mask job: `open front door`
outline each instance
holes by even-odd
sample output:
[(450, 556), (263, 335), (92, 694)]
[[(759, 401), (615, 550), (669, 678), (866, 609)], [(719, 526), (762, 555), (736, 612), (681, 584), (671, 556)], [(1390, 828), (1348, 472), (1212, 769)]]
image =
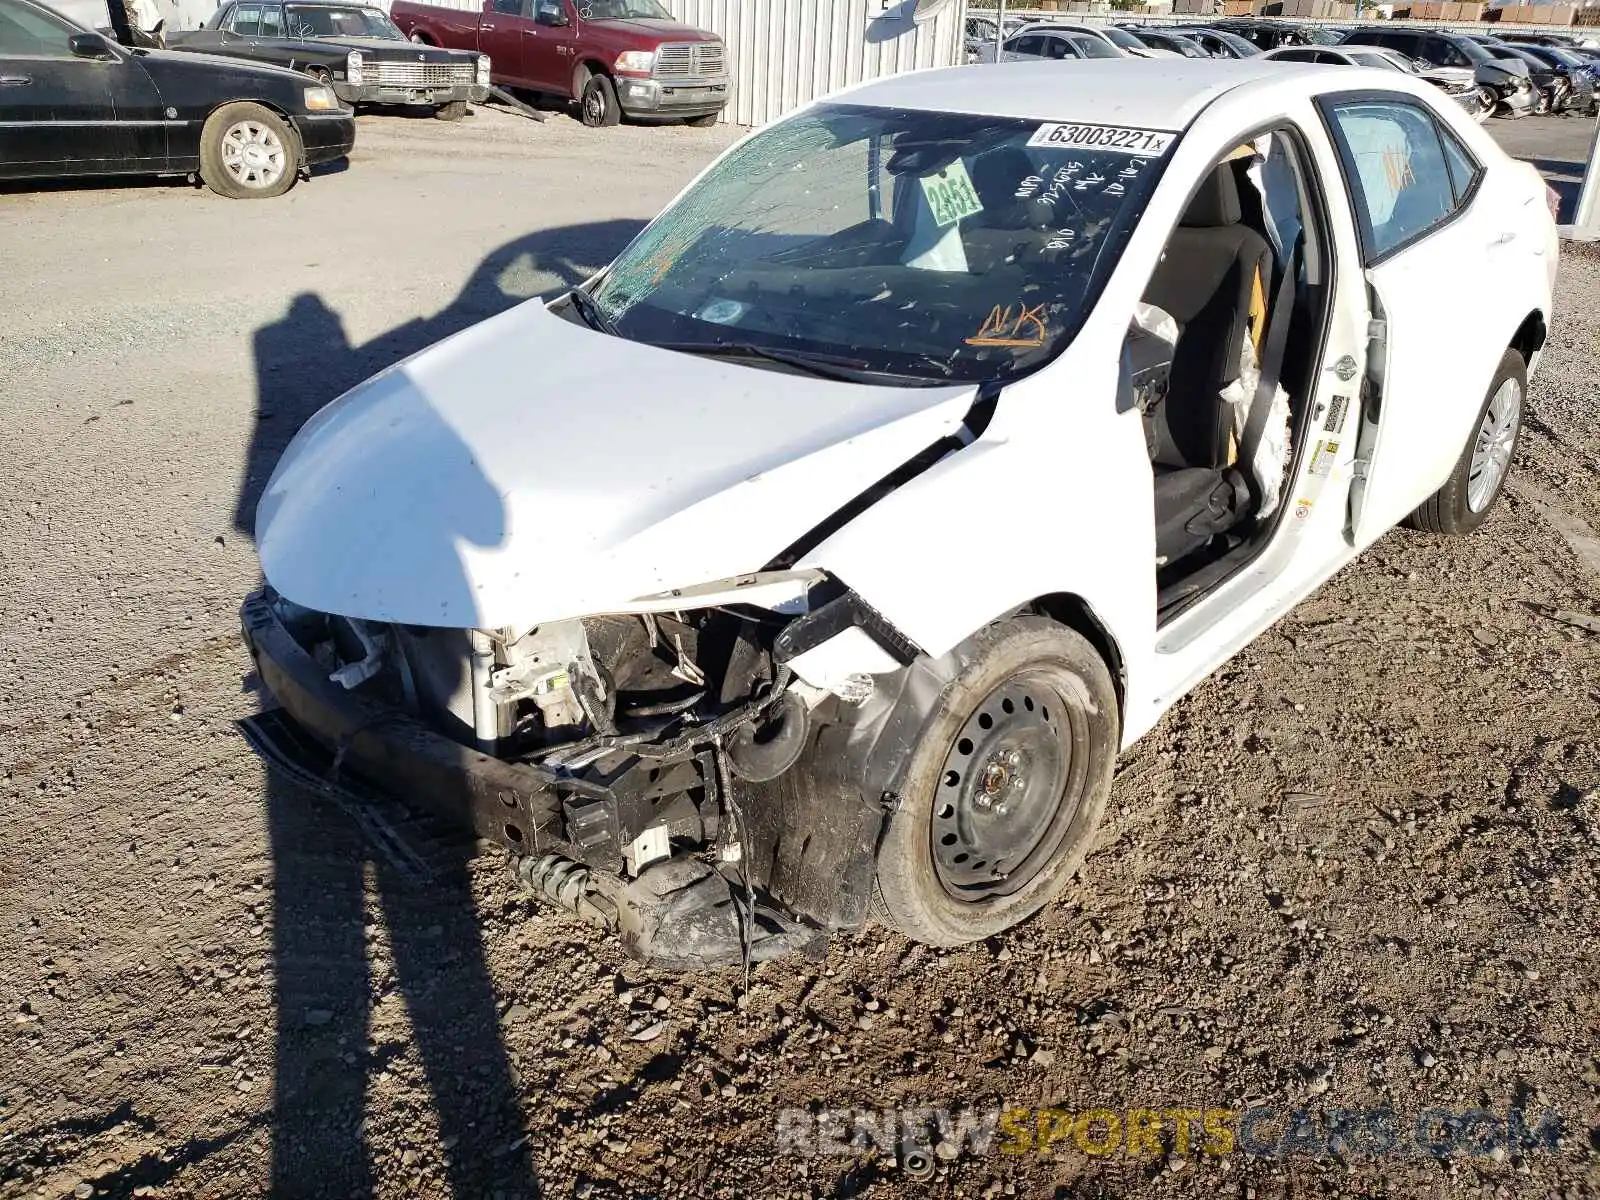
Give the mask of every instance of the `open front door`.
[(1422, 105), (1398, 97), (1373, 95), (1341, 98), (1322, 104), (1353, 202), (1368, 285), (1369, 343), (1361, 386), (1361, 418), (1351, 498), (1351, 529), (1356, 546), (1367, 545), (1411, 513), (1447, 479), (1464, 446), (1486, 385), (1504, 349), (1473, 335), (1481, 297), (1440, 294), (1439, 279), (1485, 279), (1493, 240), (1471, 205), (1483, 169)]

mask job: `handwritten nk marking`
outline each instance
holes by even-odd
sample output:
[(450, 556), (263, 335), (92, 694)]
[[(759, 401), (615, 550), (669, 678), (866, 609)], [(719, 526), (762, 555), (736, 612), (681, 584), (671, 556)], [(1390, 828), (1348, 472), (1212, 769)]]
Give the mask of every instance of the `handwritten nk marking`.
[[(1047, 332), (1043, 317), (1045, 304), (1035, 306), (1017, 305), (1017, 315), (1013, 319), (1013, 306), (995, 306), (977, 333), (965, 340), (967, 345), (989, 347), (1033, 348), (1044, 344)], [(1024, 331), (1029, 327), (1033, 330), (1031, 335)]]

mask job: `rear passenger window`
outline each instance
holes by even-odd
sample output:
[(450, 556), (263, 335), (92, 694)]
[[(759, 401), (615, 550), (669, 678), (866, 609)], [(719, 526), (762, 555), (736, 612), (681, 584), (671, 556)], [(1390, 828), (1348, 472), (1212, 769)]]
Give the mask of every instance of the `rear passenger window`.
[(1455, 195), (1458, 204), (1464, 203), (1475, 186), (1483, 168), (1449, 130), (1441, 128), (1441, 137)]
[(283, 20), (281, 7), (274, 5), (263, 6), (260, 15), (260, 32), (262, 36), (271, 37), (283, 37)]
[(1327, 104), (1323, 107), (1337, 146), (1360, 232), (1368, 266), (1448, 220), (1457, 210), (1466, 191), (1457, 191), (1445, 149), (1442, 131), (1432, 117), (1419, 107), (1400, 101), (1363, 101)]
[(258, 5), (240, 5), (235, 11), (231, 28), (234, 33), (242, 35), (257, 35), (260, 31), (260, 9)]

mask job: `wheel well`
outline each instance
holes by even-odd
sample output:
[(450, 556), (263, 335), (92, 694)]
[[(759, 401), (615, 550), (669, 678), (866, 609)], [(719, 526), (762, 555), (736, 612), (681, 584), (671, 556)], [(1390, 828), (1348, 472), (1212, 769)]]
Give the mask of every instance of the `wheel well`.
[(609, 76), (609, 72), (603, 63), (590, 59), (579, 63), (575, 70), (573, 78), (573, 95), (575, 99), (581, 97), (582, 90), (590, 77), (596, 75)]
[(1105, 661), (1111, 673), (1117, 694), (1119, 715), (1119, 734), (1123, 724), (1127, 680), (1124, 660), (1118, 644), (1087, 602), (1074, 594), (1056, 593), (1037, 598), (1023, 609), (1047, 617), (1077, 632), (1086, 638)]
[(206, 115), (207, 124), (221, 109), (235, 104), (248, 103), (266, 109), (284, 121), (295, 144), (298, 155), (297, 168), (304, 165), (305, 151), (299, 130), (292, 116), (278, 104), (261, 98), (239, 98), (235, 97), (218, 103)]
[(1548, 330), (1542, 314), (1537, 309), (1526, 317), (1510, 342), (1510, 347), (1518, 352), (1523, 358), (1525, 363), (1531, 362), (1532, 358), (1545, 344), (1548, 334)]

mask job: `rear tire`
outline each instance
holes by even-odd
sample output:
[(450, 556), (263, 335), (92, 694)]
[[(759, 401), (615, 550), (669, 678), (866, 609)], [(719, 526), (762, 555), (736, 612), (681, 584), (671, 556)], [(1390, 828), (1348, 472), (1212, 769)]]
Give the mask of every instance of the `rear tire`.
[(1449, 480), (1405, 521), (1409, 528), (1457, 537), (1472, 532), (1482, 524), (1503, 491), (1519, 437), (1527, 390), (1527, 367), (1518, 351), (1507, 349), (1489, 387), (1472, 434)]
[(467, 102), (458, 100), (447, 103), (436, 108), (433, 115), (440, 120), (453, 122), (462, 120), (467, 115), (469, 110)]
[(582, 123), (591, 128), (613, 127), (619, 123), (621, 116), (620, 104), (612, 81), (606, 75), (592, 74), (584, 85), (579, 97), (579, 115)]
[(933, 945), (954, 946), (981, 940), (1023, 921), (1055, 897), (1081, 865), (1103, 814), (1118, 749), (1120, 726), (1116, 693), (1106, 663), (1084, 637), (1044, 617), (1020, 616), (988, 627), (965, 644), (965, 664), (937, 700), (907, 764), (898, 807), (890, 816), (879, 848), (873, 910), (879, 918), (911, 938)]
[(300, 143), (292, 127), (275, 113), (259, 104), (244, 102), (224, 105), (209, 116), (202, 130), (200, 150), (200, 176), (215, 193), (233, 199), (270, 198), (284, 194), (296, 183), (301, 163)]

